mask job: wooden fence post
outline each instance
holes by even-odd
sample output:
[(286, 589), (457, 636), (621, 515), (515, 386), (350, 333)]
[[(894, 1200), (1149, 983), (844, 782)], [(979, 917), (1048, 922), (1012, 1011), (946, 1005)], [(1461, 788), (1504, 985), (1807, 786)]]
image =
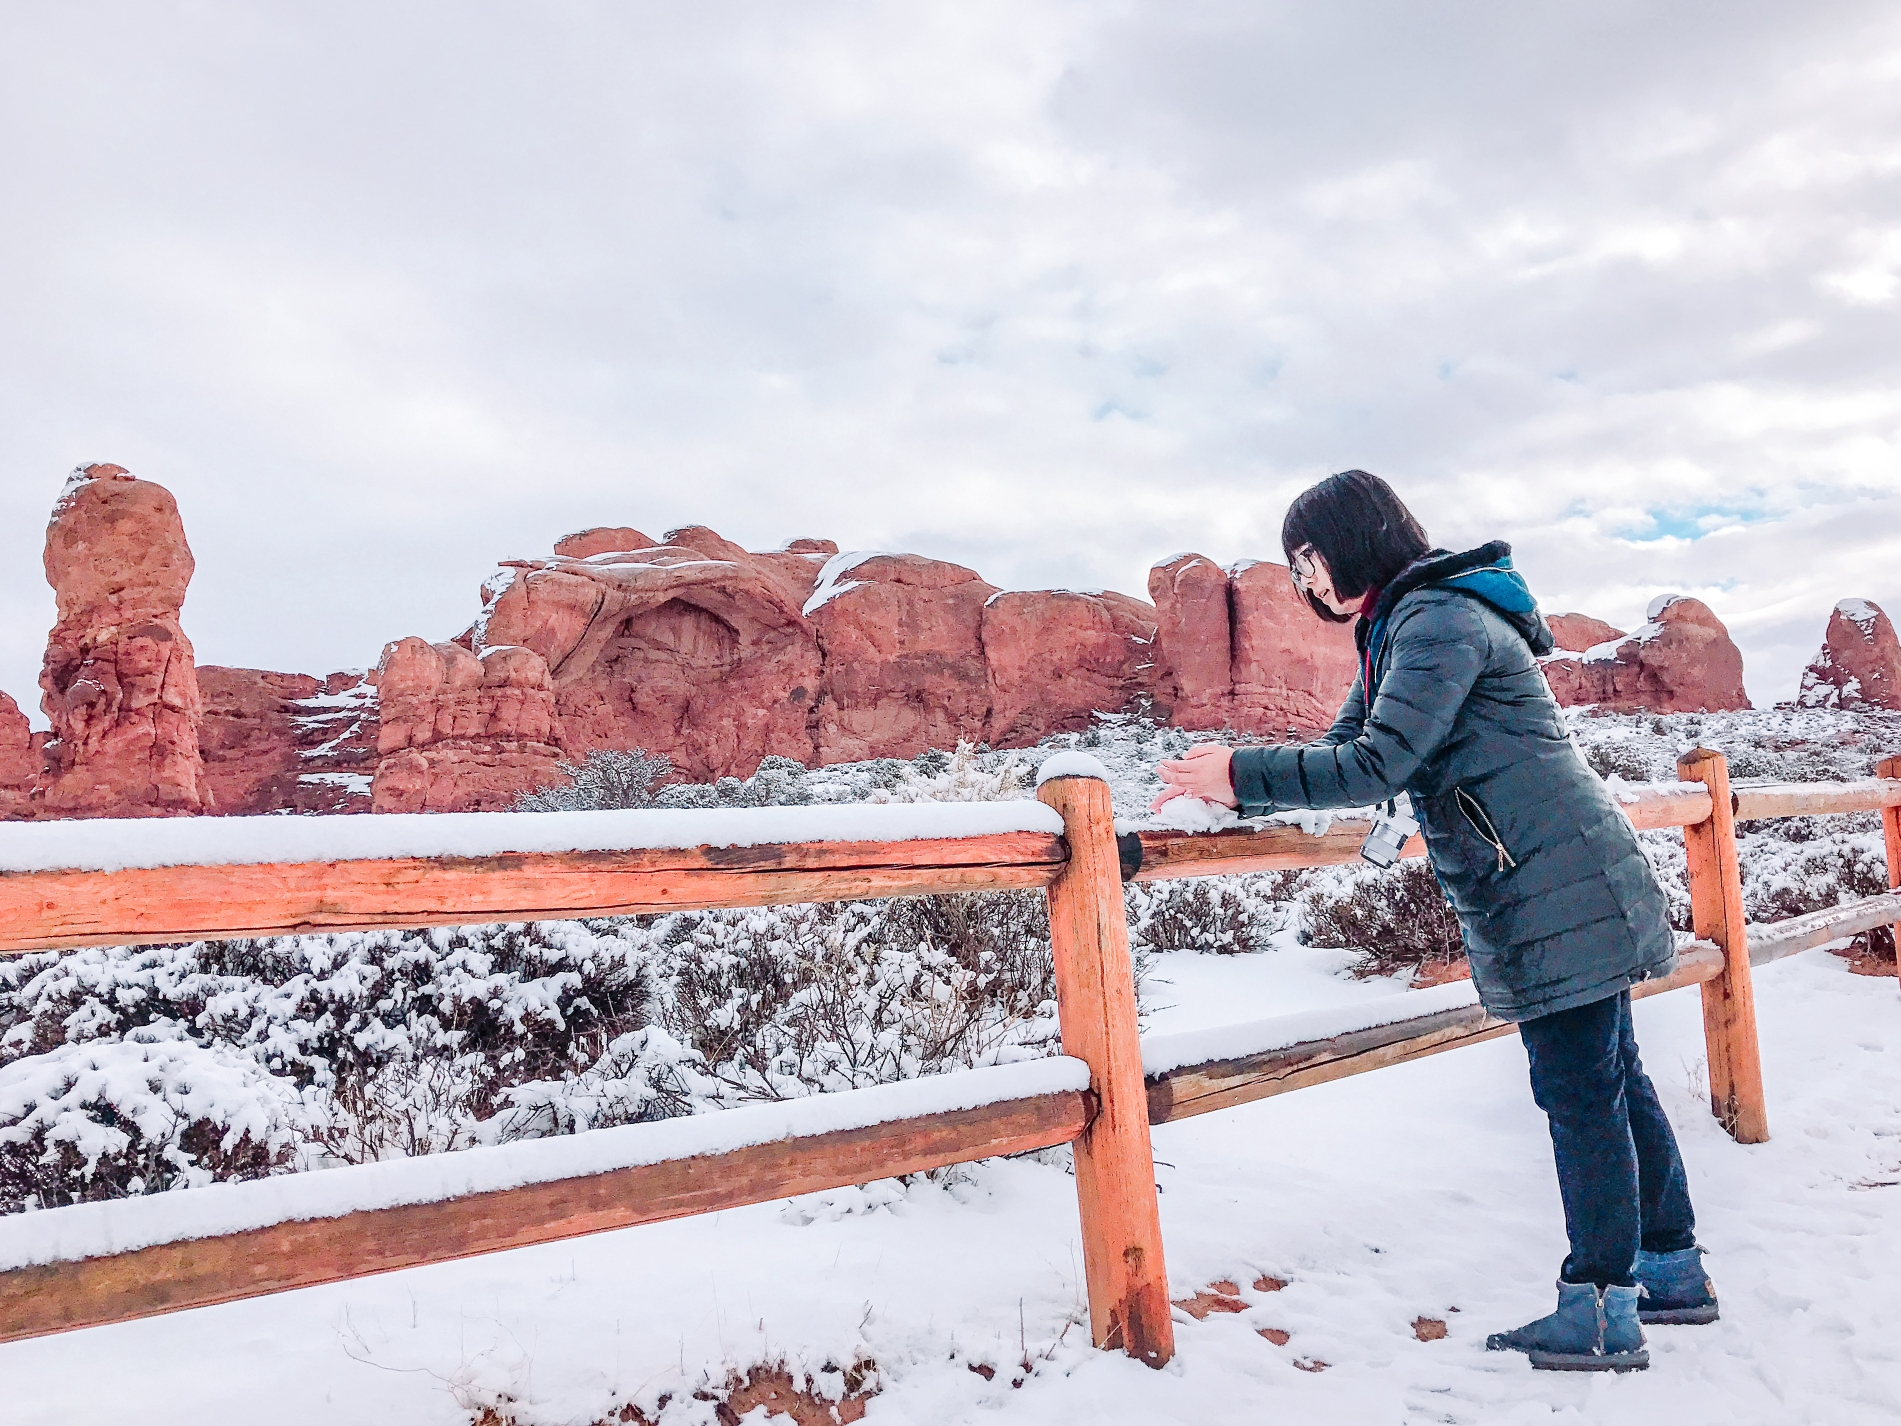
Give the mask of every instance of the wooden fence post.
[(1055, 776), (1039, 785), (1038, 797), (1062, 815), (1070, 856), (1047, 892), (1063, 1052), (1087, 1062), (1099, 1108), (1089, 1127), (1073, 1143), (1091, 1331), (1096, 1346), (1119, 1349), (1157, 1369), (1172, 1358), (1174, 1343), (1136, 1010), (1136, 999), (1110, 791), (1104, 779), (1082, 774)]
[[(1901, 890), (1901, 806), (1883, 807), (1881, 814), (1884, 832), (1888, 879), (1891, 890)], [(1876, 767), (1878, 777), (1901, 780), (1901, 755), (1882, 760)], [(1901, 977), (1901, 923), (1897, 923), (1890, 928), (1896, 951), (1897, 975)]]
[(1708, 820), (1684, 827), (1689, 891), (1695, 935), (1719, 945), (1726, 958), (1724, 973), (1702, 985), (1710, 1093), (1713, 1113), (1738, 1143), (1760, 1143), (1769, 1137), (1764, 1097), (1732, 797), (1725, 755), (1698, 747), (1680, 757), (1677, 769), (1682, 780), (1703, 783), (1709, 790), (1713, 809)]

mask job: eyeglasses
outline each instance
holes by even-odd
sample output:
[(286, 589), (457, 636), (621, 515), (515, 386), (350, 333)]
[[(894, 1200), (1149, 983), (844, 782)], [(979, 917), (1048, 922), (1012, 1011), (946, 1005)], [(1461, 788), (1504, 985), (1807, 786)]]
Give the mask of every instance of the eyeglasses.
[(1311, 592), (1320, 576), (1321, 570), (1314, 547), (1308, 544), (1292, 555), (1290, 561), (1290, 576), (1295, 588), (1303, 593)]

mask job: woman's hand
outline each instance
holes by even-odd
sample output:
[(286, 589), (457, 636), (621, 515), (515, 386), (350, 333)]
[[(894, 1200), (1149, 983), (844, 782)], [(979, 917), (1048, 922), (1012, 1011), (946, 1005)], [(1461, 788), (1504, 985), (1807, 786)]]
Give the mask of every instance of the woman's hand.
[(1173, 798), (1190, 794), (1234, 809), (1239, 805), (1233, 790), (1230, 769), (1232, 750), (1212, 743), (1192, 747), (1181, 759), (1160, 762), (1157, 771), (1165, 785), (1164, 790), (1151, 804), (1150, 811), (1156, 811)]

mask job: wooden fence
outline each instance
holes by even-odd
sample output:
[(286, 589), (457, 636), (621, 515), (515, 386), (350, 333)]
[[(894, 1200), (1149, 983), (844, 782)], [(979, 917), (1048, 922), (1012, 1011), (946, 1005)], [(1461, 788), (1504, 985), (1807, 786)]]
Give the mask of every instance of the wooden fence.
[[(1037, 794), (1062, 820), (1048, 828), (893, 841), (844, 840), (739, 846), (0, 873), (0, 954), (43, 948), (670, 911), (1018, 888), (1047, 890), (1064, 1059), (822, 1096), (790, 1127), (778, 1105), (443, 1157), (470, 1165), (508, 1164), (497, 1185), (417, 1191), (430, 1159), (199, 1189), (184, 1197), (218, 1208), (205, 1232), (156, 1218), (178, 1194), (48, 1210), (4, 1223), (13, 1252), (0, 1249), (0, 1341), (96, 1325), (779, 1198), (995, 1155), (1073, 1143), (1092, 1338), (1158, 1367), (1172, 1356), (1173, 1332), (1150, 1144), (1150, 1127), (1478, 1042), (1510, 1031), (1474, 1003), (1405, 1014), (1381, 1024), (1293, 1043), (1272, 1021), (1244, 1028), (1220, 1058), (1196, 1060), (1153, 1039), (1147, 1073), (1138, 1028), (1122, 883), (1354, 862), (1364, 824), (1313, 835), (1287, 826), (1204, 834), (1145, 832), (1116, 837), (1107, 783), (1090, 775), (1050, 777)], [(1695, 935), (1670, 976), (1632, 987), (1636, 996), (1701, 985), (1713, 1113), (1740, 1143), (1768, 1136), (1750, 967), (1901, 919), (1901, 889), (1752, 930), (1744, 925), (1736, 821), (1880, 810), (1892, 888), (1901, 888), (1901, 757), (1864, 782), (1730, 787), (1724, 756), (1699, 748), (1680, 761), (1681, 783), (1636, 789), (1622, 805), (1638, 829), (1683, 828)], [(923, 1087), (969, 1092), (921, 1113), (901, 1092)], [(579, 1141), (613, 1148), (574, 1169)], [(326, 1190), (302, 1205), (285, 1186)]]

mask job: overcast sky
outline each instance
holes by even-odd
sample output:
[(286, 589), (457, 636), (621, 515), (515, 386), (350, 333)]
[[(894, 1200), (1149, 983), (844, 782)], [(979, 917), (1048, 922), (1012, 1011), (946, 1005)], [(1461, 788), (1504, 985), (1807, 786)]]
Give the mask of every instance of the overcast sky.
[(703, 523), (757, 549), (803, 534), (960, 560), (1003, 586), (1144, 589), (1149, 564), (1178, 551), (1277, 559), (1280, 514), (1306, 483), (1355, 465), (1387, 475), (1442, 545), (1509, 539), (1548, 611), (1579, 609), (1631, 628), (1654, 593), (1694, 592), (1731, 624), (1758, 705), (1788, 699), (1838, 597), (1867, 596), (1901, 614), (1901, 8), (1888, 3), (1112, 4), (479, 4), (0, 4), (0, 686), (37, 714), (37, 666), (54, 607), (39, 566), (46, 513), (72, 465), (112, 460), (176, 493), (199, 567), (183, 617), (201, 661), (317, 672), (373, 663), (386, 640), (461, 631), (495, 559), (538, 554), (575, 527)]

